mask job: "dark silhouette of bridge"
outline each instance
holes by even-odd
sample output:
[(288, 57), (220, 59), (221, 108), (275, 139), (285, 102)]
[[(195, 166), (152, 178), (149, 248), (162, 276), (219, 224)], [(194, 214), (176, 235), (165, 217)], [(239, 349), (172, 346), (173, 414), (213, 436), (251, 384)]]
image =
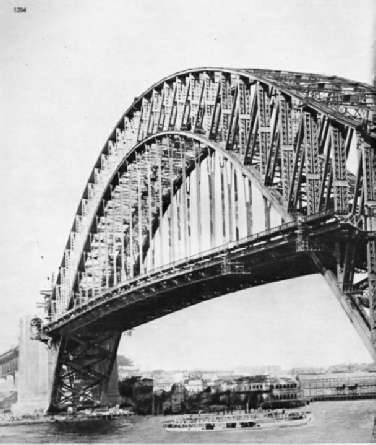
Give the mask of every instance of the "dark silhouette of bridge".
[(376, 358), (376, 218), (375, 89), (368, 85), (334, 76), (254, 69), (201, 68), (184, 71), (165, 78), (138, 96), (113, 129), (92, 170), (77, 210), (54, 288), (46, 298), (46, 320), (36, 337), (49, 344), (51, 357), (49, 410), (109, 402), (108, 387), (122, 332), (193, 304), (245, 288), (319, 272), (323, 275), (370, 352)]

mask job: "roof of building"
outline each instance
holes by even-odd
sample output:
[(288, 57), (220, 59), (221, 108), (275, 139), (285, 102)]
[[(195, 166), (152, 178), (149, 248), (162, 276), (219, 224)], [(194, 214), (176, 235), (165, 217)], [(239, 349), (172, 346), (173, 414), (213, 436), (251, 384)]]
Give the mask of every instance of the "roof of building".
[(362, 371), (357, 371), (355, 372), (338, 372), (334, 373), (312, 374), (300, 374), (297, 376), (299, 380), (312, 380), (333, 379), (347, 379), (351, 378), (355, 379), (361, 377), (376, 378), (376, 374), (372, 372)]

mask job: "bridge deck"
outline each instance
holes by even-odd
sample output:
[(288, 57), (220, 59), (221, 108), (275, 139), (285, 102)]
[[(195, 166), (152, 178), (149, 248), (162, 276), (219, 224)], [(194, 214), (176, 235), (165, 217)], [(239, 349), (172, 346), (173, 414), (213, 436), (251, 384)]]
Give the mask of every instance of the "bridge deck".
[[(45, 328), (45, 333), (52, 336), (81, 329), (98, 331), (124, 331), (197, 303), (245, 288), (320, 272), (311, 255), (313, 249), (301, 250), (297, 249), (297, 241), (299, 234), (299, 222), (291, 222), (230, 244), (169, 265), (133, 279), (104, 292), (94, 299), (72, 309), (57, 320), (49, 323)], [(329, 212), (305, 218), (305, 224), (311, 224), (310, 233), (311, 239), (326, 240), (326, 246), (330, 246), (330, 241), (348, 236), (354, 229), (350, 224), (342, 223)], [(327, 252), (321, 255), (327, 268), (332, 269), (336, 267), (330, 247), (326, 247)], [(245, 270), (224, 270), (223, 266), (226, 261), (230, 264), (241, 261)]]

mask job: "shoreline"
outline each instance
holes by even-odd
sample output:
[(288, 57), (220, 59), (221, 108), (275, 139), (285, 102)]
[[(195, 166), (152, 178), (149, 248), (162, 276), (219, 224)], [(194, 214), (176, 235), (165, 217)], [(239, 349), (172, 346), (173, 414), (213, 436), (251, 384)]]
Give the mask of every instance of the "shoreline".
[(47, 423), (71, 423), (107, 421), (113, 420), (124, 419), (128, 419), (130, 416), (121, 416), (114, 415), (110, 416), (80, 416), (76, 417), (72, 416), (56, 417), (47, 417), (32, 419), (24, 419), (4, 420), (0, 420), (0, 427), (12, 426), (25, 425), (42, 424)]
[(0, 423), (0, 427), (23, 425), (41, 424), (44, 423), (53, 423), (56, 421), (53, 419), (44, 418), (42, 419), (21, 419), (5, 421), (1, 420)]

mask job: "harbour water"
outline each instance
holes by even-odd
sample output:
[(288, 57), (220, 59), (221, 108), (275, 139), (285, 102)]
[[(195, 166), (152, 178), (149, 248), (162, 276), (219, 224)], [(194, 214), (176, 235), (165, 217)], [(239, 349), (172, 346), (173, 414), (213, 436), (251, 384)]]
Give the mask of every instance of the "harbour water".
[(307, 407), (314, 414), (314, 420), (305, 426), (253, 431), (241, 431), (176, 433), (164, 431), (161, 425), (162, 417), (151, 416), (107, 421), (96, 421), (88, 423), (55, 424), (44, 424), (9, 426), (0, 427), (0, 443), (350, 443), (370, 443), (376, 409), (376, 400), (359, 400), (357, 401), (323, 402), (315, 402)]

